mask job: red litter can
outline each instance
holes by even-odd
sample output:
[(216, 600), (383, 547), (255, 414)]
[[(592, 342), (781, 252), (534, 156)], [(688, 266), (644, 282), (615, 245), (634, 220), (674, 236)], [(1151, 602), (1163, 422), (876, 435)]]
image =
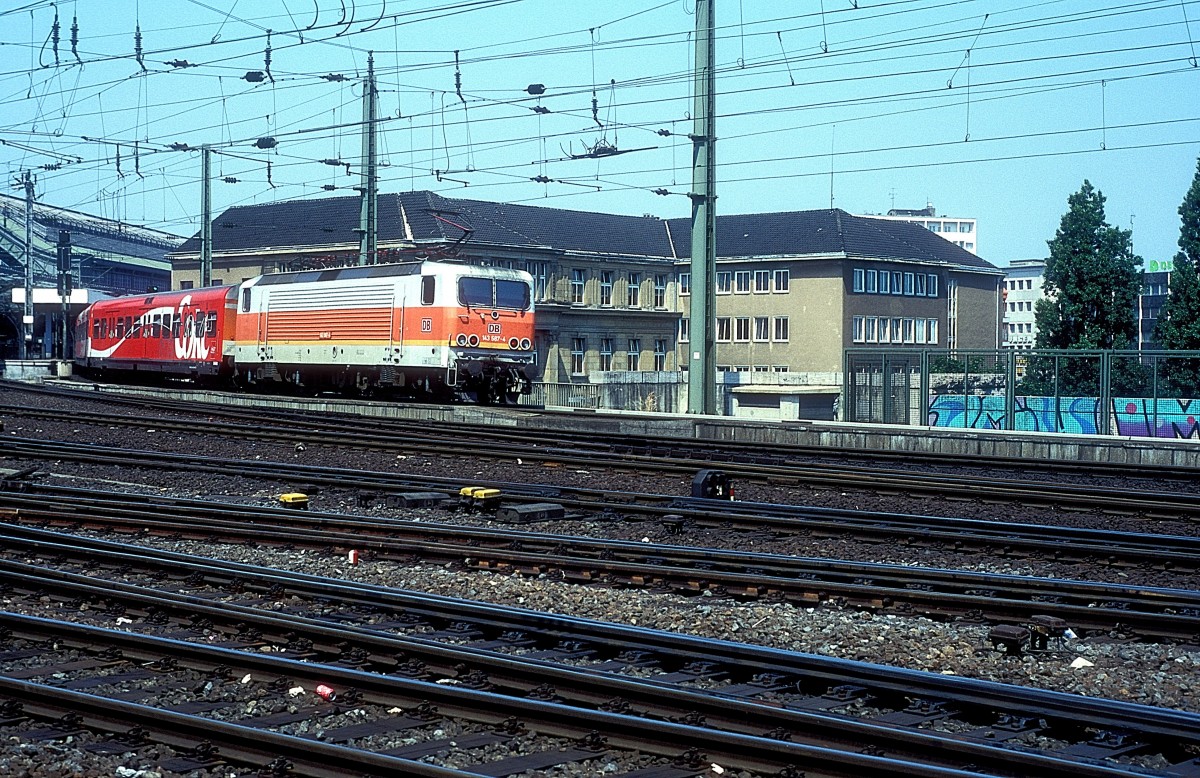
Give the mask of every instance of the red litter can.
[(317, 695), (328, 701), (334, 701), (337, 695), (334, 689), (326, 685), (322, 684), (316, 687), (315, 691)]
[(348, 560), (351, 565), (357, 565), (359, 561), (360, 552), (357, 550), (351, 550), (348, 554)]

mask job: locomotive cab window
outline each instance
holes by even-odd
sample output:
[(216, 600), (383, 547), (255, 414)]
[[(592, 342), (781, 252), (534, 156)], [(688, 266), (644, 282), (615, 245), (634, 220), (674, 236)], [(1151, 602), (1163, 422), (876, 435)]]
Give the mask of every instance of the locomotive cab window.
[(215, 336), (217, 333), (217, 314), (214, 310), (207, 313), (207, 320), (205, 334), (208, 336)]
[(435, 276), (422, 276), (421, 281), (421, 305), (433, 305), (434, 299), (436, 280)]
[(249, 288), (242, 289), (241, 312), (249, 312), (251, 300), (251, 289)]
[(530, 293), (529, 286), (523, 282), (510, 280), (497, 280), (495, 297), (496, 301), (496, 307), (517, 310), (525, 310), (529, 308), (530, 302)]
[(461, 304), (470, 307), (491, 307), (518, 310), (527, 310), (530, 303), (530, 293), (529, 286), (521, 281), (509, 280), (497, 280), (475, 277), (464, 277), (459, 280), (459, 300)]

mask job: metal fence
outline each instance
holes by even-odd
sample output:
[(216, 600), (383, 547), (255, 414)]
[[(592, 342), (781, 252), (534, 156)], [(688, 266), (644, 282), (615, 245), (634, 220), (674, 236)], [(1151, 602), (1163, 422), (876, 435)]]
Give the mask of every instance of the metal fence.
[(843, 413), (846, 421), (960, 428), (991, 429), (1170, 438), (1200, 438), (1200, 352), (1160, 351), (1038, 350), (917, 350), (848, 349), (845, 356)]

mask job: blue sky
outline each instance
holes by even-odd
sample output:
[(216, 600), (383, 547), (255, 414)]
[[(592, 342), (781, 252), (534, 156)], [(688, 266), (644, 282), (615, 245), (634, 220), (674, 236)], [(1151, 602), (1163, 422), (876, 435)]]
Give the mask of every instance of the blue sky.
[[(380, 93), (382, 192), (427, 188), (449, 196), (571, 209), (677, 217), (689, 214), (693, 0), (216, 0), (21, 2), (0, 3), (0, 162), (9, 181), (28, 168), (38, 175), (38, 200), (188, 235), (198, 231), (200, 155), (170, 145), (214, 146), (213, 209), (279, 199), (354, 194), (360, 142), (361, 96), (368, 51), (373, 51)], [(718, 214), (827, 208), (832, 205), (862, 214), (933, 204), (940, 214), (978, 218), (979, 254), (996, 264), (1044, 255), (1072, 192), (1087, 178), (1106, 195), (1109, 222), (1134, 231), (1135, 250), (1148, 260), (1171, 258), (1180, 232), (1177, 211), (1200, 157), (1200, 0), (816, 0), (717, 0)], [(599, 148), (627, 153), (575, 159)], [(56, 59), (52, 31), (56, 12), (60, 23)], [(275, 138), (273, 150), (255, 147), (259, 138)]]

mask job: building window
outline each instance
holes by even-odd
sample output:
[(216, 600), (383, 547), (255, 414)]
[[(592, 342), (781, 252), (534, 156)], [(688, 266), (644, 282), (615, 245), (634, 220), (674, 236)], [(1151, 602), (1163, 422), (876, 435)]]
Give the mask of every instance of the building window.
[(189, 280), (182, 280), (181, 283), (181, 289), (190, 289), (194, 288), (193, 281)]
[(866, 317), (864, 324), (865, 326), (865, 331), (864, 336), (865, 342), (872, 343), (877, 342), (877, 317)]
[(788, 292), (790, 287), (790, 271), (786, 269), (779, 269), (774, 271), (774, 292), (779, 293)]
[(773, 319), (774, 325), (773, 342), (787, 342), (789, 339), (789, 320), (787, 316), (778, 316)]
[(641, 339), (630, 339), (628, 343), (628, 348), (627, 352), (628, 358), (628, 370), (633, 371), (640, 371)]
[(878, 292), (878, 282), (877, 284), (878, 271), (874, 270), (866, 270), (866, 292), (874, 294)]
[(864, 317), (860, 316), (854, 316), (852, 322), (852, 338), (853, 342), (858, 343), (864, 342)]
[(548, 272), (548, 263), (544, 262), (529, 262), (527, 268), (533, 277), (534, 283), (534, 299), (538, 301), (542, 301), (546, 299)]
[(750, 271), (737, 271), (735, 274), (735, 292), (740, 294), (749, 293), (751, 290), (751, 275)]
[(751, 321), (749, 317), (737, 317), (735, 320), (735, 335), (734, 340), (737, 342), (749, 342), (751, 329), (750, 323)]
[(927, 337), (928, 343), (937, 345), (938, 341), (938, 319), (927, 319)]
[(926, 342), (926, 319), (916, 319), (914, 323), (915, 327), (915, 342), (922, 344)]
[(667, 345), (666, 340), (656, 339), (654, 343), (654, 370), (659, 371), (666, 371)]
[(907, 296), (912, 296), (914, 293), (914, 273), (910, 272), (904, 272), (904, 281), (903, 294)]
[(770, 271), (764, 270), (759, 270), (754, 272), (754, 289), (755, 293), (769, 293), (771, 290), (771, 275)]
[(780, 373), (784, 373), (789, 372), (789, 365), (773, 365), (773, 372)]
[(915, 275), (915, 292), (916, 296), (926, 296), (926, 291), (927, 275), (919, 273)]
[(679, 321), (679, 335), (678, 339), (680, 343), (685, 343), (689, 342), (690, 321), (686, 318), (681, 318)]
[(762, 316), (760, 317), (754, 317), (754, 340), (757, 342), (769, 342), (770, 330), (769, 317)]
[(889, 343), (891, 339), (890, 332), (890, 319), (886, 317), (881, 317), (878, 321), (878, 343)]
[(720, 271), (716, 273), (716, 294), (730, 294), (732, 283), (732, 273), (729, 271)]
[(657, 309), (662, 309), (666, 307), (667, 276), (664, 274), (656, 274), (654, 277), (654, 291), (653, 306)]
[(897, 317), (891, 319), (891, 342), (896, 343), (901, 342), (902, 336), (902, 319)]
[(690, 273), (679, 273), (679, 291), (680, 295), (690, 295)]
[(927, 228), (931, 231), (936, 233), (941, 232), (941, 222), (935, 222), (931, 221), (927, 223)]
[(716, 320), (716, 340), (719, 342), (730, 342), (732, 338), (732, 321), (730, 317), (718, 317)]
[(891, 283), (890, 285), (891, 274), (887, 271), (882, 271), (879, 273), (878, 286), (878, 290), (880, 294), (891, 294)]
[(938, 297), (938, 276), (935, 274), (928, 274), (927, 293), (929, 297)]
[(613, 339), (609, 338), (602, 338), (599, 353), (599, 369), (602, 371), (611, 371), (613, 363)]
[(627, 307), (632, 308), (636, 308), (640, 307), (640, 297), (641, 275), (638, 273), (629, 273), (627, 279)]
[(586, 269), (573, 269), (571, 281), (571, 304), (584, 304), (584, 298), (587, 275)]
[(571, 372), (575, 375), (579, 375), (584, 374), (586, 349), (586, 338), (573, 338), (572, 342), (571, 361)]
[(612, 307), (612, 295), (615, 275), (613, 271), (602, 271), (600, 283), (600, 305), (603, 307)]
[(861, 293), (865, 291), (865, 271), (860, 268), (855, 268), (853, 271), (853, 291), (857, 293)]
[(943, 228), (944, 232), (950, 233), (953, 232), (958, 232), (958, 223), (956, 222), (948, 221), (944, 223)]
[(962, 222), (960, 226), (960, 230), (965, 233), (969, 233), (973, 231), (973, 222)]
[(904, 318), (902, 322), (903, 326), (903, 343), (914, 343), (914, 320), (910, 318)]
[(891, 293), (894, 295), (898, 295), (902, 294), (902, 273), (899, 271), (892, 272), (891, 287)]

